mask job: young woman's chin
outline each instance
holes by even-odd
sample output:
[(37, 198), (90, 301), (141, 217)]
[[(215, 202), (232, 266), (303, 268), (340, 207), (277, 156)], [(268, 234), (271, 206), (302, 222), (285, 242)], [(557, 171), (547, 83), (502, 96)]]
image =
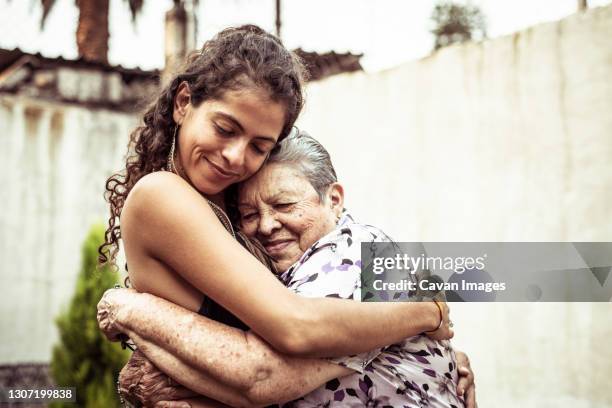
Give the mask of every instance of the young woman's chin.
[(221, 183), (217, 181), (211, 180), (208, 178), (200, 175), (193, 178), (192, 183), (195, 188), (202, 194), (206, 196), (212, 196), (216, 195), (220, 193), (227, 188), (231, 184), (227, 183)]
[(189, 183), (200, 193), (207, 196), (217, 195), (225, 189), (235, 181), (228, 178), (220, 177), (209, 169), (206, 163), (202, 162), (190, 168), (185, 169), (185, 174), (188, 178)]
[(238, 177), (224, 178), (226, 177), (218, 177), (216, 174), (208, 172), (198, 172), (192, 179), (191, 177), (192, 184), (199, 192), (207, 196), (212, 196), (217, 195), (222, 192), (233, 184), (240, 182), (242, 179)]

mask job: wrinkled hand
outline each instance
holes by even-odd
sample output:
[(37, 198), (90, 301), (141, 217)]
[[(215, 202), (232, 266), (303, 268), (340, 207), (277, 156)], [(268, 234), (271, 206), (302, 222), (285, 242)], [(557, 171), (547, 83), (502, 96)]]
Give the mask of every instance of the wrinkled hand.
[(161, 401), (156, 403), (154, 407), (155, 408), (194, 408), (192, 404), (187, 400), (178, 400), (174, 401)]
[(121, 332), (117, 326), (117, 315), (126, 296), (128, 296), (137, 292), (132, 289), (120, 288), (113, 288), (106, 291), (97, 305), (97, 319), (100, 330), (101, 330), (109, 341), (120, 341)]
[[(124, 368), (120, 371), (118, 390), (124, 399), (137, 406), (141, 404), (146, 407), (158, 406), (157, 404), (161, 401), (169, 402), (197, 396), (194, 392), (178, 384), (164, 373), (159, 370), (146, 358), (143, 353), (136, 350)], [(169, 405), (180, 407), (189, 405)]]
[(153, 408), (231, 408), (229, 406), (205, 397), (201, 397), (197, 398), (192, 398), (183, 400), (171, 401), (162, 401), (157, 403)]
[(442, 301), (438, 301), (438, 306), (439, 305), (442, 312), (442, 324), (437, 330), (425, 332), (427, 336), (434, 340), (449, 340), (454, 336), (454, 332), (451, 326), (451, 322), (449, 317), (450, 311), (447, 303)]
[(459, 377), (457, 387), (457, 392), (460, 396), (464, 396), (466, 404), (465, 408), (477, 408), (475, 390), (474, 375), (470, 365), (469, 357), (464, 353), (460, 351), (455, 351)]

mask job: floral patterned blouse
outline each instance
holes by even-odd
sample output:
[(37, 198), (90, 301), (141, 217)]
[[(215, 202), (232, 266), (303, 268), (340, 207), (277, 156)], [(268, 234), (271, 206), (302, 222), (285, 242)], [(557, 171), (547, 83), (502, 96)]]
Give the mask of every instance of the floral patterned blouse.
[[(333, 362), (355, 370), (353, 374), (331, 381), (297, 400), (284, 404), (285, 408), (325, 407), (464, 407), (463, 399), (456, 396), (456, 385), (458, 377), (455, 355), (449, 341), (435, 341), (424, 335), (418, 335), (387, 347), (359, 355), (329, 359)], [(336, 229), (312, 245), (293, 266), (279, 277), (287, 287), (304, 296), (311, 297), (332, 297), (361, 301), (361, 242), (391, 242), (386, 234), (373, 226), (356, 223), (346, 211), (340, 220)]]

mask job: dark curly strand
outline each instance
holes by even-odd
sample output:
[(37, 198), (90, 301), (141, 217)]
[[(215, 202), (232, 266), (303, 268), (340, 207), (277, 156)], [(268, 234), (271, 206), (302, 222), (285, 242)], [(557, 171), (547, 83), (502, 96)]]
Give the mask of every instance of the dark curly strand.
[(225, 29), (204, 44), (202, 50), (189, 56), (184, 67), (162, 91), (144, 115), (143, 124), (135, 129), (130, 136), (125, 169), (107, 179), (105, 196), (110, 204), (110, 216), (104, 242), (99, 249), (99, 260), (101, 264), (114, 262), (119, 247), (120, 233), (119, 218), (127, 196), (137, 181), (147, 174), (161, 170), (165, 167), (174, 132), (173, 108), (175, 95), (181, 83), (186, 82), (190, 89), (192, 106), (197, 107), (205, 100), (219, 98), (228, 90), (260, 88), (268, 92), (272, 101), (282, 103), (286, 108), (285, 123), (278, 141), (288, 135), (303, 106), (302, 86), (304, 70), (298, 58), (284, 47), (279, 39), (254, 25), (246, 25), (241, 27)]

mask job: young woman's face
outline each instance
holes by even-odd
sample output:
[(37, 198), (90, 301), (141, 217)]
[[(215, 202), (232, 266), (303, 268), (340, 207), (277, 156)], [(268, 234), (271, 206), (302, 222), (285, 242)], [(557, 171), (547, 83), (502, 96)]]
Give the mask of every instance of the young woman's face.
[(281, 103), (273, 102), (264, 91), (257, 89), (248, 89), (237, 91), (227, 91), (219, 99), (203, 101), (197, 108), (191, 105), (189, 91), (186, 86), (181, 86), (175, 99), (174, 112), (174, 121), (180, 125), (177, 142), (177, 152), (175, 165), (185, 174), (193, 186), (203, 194), (212, 195), (219, 193), (230, 185), (249, 178), (261, 167), (269, 153), (274, 147), (284, 125), (285, 117), (285, 108)]

